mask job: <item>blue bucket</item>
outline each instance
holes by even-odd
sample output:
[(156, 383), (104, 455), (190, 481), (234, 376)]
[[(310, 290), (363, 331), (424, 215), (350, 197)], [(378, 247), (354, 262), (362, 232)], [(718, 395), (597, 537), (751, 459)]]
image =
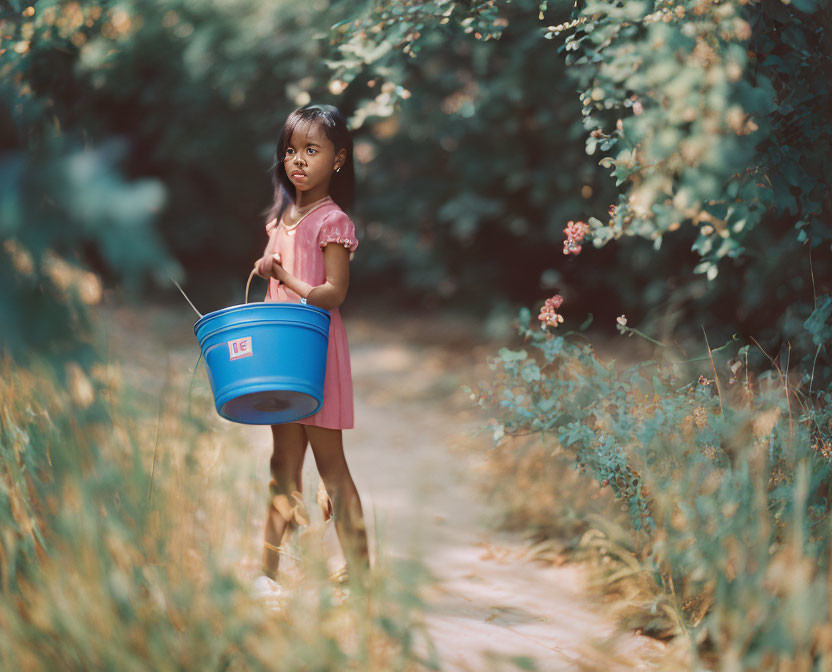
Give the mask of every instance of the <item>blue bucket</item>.
[(281, 424), (295, 421), (316, 413), (322, 407), (330, 318), (329, 311), (304, 303), (266, 302), (237, 305), (206, 314), (195, 323), (194, 331), (205, 360), (216, 409), (220, 416), (232, 421), (247, 424)]

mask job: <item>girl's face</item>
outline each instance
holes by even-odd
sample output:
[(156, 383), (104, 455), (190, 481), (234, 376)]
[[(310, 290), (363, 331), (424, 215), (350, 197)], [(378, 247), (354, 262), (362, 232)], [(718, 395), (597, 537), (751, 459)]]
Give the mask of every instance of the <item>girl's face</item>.
[(298, 192), (307, 192), (305, 200), (312, 200), (326, 196), (329, 192), (329, 183), (336, 169), (343, 165), (346, 155), (346, 149), (342, 148), (336, 155), (334, 146), (318, 123), (308, 123), (295, 128), (287, 146), (284, 161), (284, 166), (286, 173)]

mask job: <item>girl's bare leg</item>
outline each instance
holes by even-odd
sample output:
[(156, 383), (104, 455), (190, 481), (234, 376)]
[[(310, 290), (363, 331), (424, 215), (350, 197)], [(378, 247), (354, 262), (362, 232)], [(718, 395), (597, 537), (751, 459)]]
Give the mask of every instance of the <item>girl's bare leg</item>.
[(274, 548), (279, 547), (288, 536), (291, 530), (289, 523), (280, 513), (274, 504), (274, 496), (281, 494), (285, 495), (292, 506), (292, 492), (301, 490), (301, 474), (307, 443), (307, 438), (302, 425), (295, 422), (271, 426), (273, 437), (273, 452), (270, 462), (270, 468), (272, 479), (269, 486), (269, 501), (265, 526), (265, 541), (263, 557), (263, 573), (276, 581), (280, 556)]
[(369, 570), (369, 556), (366, 529), (359, 495), (348, 468), (343, 450), (342, 431), (307, 425), (303, 425), (314, 455), (318, 470), (333, 504), (333, 515), (339, 540), (350, 569), (362, 571)]

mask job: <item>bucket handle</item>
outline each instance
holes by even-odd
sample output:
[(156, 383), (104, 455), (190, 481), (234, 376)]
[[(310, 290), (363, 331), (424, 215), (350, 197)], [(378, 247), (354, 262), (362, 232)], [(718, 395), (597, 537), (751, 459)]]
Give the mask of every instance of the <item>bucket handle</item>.
[(251, 270), (246, 286), (245, 297), (245, 303), (247, 304), (248, 302), (249, 290), (252, 278), (257, 274), (257, 269), (256, 267)]
[[(252, 278), (257, 274), (257, 269), (255, 266), (250, 273), (248, 279), (246, 286), (245, 297), (245, 303), (248, 304), (249, 291)], [(301, 297), (300, 302), (302, 304), (307, 304), (307, 300), (305, 297)]]

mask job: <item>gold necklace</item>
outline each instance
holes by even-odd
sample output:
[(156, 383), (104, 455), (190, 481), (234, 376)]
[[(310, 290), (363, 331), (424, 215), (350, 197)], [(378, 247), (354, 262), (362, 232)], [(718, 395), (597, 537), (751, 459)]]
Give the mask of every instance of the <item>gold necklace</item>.
[(288, 226), (282, 218), (284, 228), (288, 231), (297, 227), (300, 222), (309, 212), (328, 201), (332, 200), (330, 196), (328, 195), (318, 200), (301, 208), (297, 208), (294, 203), (292, 207), (294, 214), (290, 211), (287, 218), (290, 221), (294, 222)]

